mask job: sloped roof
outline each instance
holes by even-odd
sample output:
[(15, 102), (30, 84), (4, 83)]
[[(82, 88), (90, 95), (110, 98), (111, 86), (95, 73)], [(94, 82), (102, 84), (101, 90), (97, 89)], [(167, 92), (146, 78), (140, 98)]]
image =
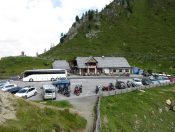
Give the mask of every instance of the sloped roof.
[[(116, 68), (114, 67), (118, 68), (116, 67), (120, 68), (124, 67), (128, 68), (126, 67), (131, 67), (127, 61), (124, 57), (93, 57), (97, 62), (97, 67), (100, 68)], [(90, 57), (77, 57), (76, 59), (78, 68), (86, 68), (88, 67), (84, 64), (87, 62), (88, 59), (89, 61)]]
[(88, 63), (88, 62), (92, 62), (96, 63), (97, 62), (94, 57), (87, 57), (89, 58), (85, 61)]
[(52, 68), (55, 69), (70, 69), (69, 63), (65, 60), (57, 60), (52, 63)]

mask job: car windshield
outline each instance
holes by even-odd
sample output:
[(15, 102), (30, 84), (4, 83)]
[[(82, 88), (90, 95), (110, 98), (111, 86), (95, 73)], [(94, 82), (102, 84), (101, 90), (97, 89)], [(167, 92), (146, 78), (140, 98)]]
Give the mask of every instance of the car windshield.
[(14, 87), (14, 85), (8, 85), (4, 88)]
[(149, 79), (152, 81), (158, 81), (155, 79)]
[(169, 80), (168, 77), (163, 77), (163, 80)]
[(47, 89), (46, 88), (45, 93), (53, 93), (55, 91), (52, 89)]
[(2, 86), (6, 85), (6, 83), (1, 83), (0, 86)]
[(0, 81), (0, 83), (8, 83), (8, 81)]
[(23, 88), (20, 87), (15, 87), (11, 88), (11, 90), (19, 90)]
[(28, 90), (26, 89), (21, 89), (21, 90), (17, 92), (19, 93), (24, 93)]
[(141, 82), (141, 80), (133, 80), (136, 82)]

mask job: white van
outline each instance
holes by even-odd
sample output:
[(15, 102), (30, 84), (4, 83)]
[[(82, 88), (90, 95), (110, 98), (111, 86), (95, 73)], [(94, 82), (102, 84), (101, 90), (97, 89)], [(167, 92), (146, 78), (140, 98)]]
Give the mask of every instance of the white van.
[(55, 101), (56, 97), (56, 90), (55, 86), (51, 85), (42, 85), (44, 86), (40, 89), (43, 89), (42, 96), (43, 96), (43, 100), (50, 99), (54, 99)]
[(15, 84), (7, 84), (9, 83), (5, 84), (1, 86), (0, 87), (1, 90), (3, 91), (7, 91), (7, 90), (18, 86)]

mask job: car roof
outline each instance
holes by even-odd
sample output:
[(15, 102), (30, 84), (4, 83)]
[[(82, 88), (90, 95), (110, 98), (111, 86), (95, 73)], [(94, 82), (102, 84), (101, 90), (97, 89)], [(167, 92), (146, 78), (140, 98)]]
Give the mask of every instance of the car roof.
[(25, 86), (22, 88), (29, 88), (27, 89), (32, 88), (36, 88), (33, 86)]
[(15, 87), (15, 84), (11, 84), (7, 83), (8, 84), (4, 84), (3, 86), (7, 86), (14, 85)]
[(139, 78), (133, 78), (133, 80), (142, 80)]
[(31, 88), (36, 88), (34, 87), (24, 87), (21, 89), (29, 90)]
[(28, 90), (30, 88), (25, 87), (23, 88), (22, 89)]
[(54, 89), (56, 88), (52, 85), (46, 84), (42, 86), (44, 87), (42, 88), (47, 89)]

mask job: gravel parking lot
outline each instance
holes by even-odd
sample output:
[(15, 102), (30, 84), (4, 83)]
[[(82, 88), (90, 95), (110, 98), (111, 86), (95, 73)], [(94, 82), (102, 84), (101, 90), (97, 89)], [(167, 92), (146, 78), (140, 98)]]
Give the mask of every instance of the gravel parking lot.
[[(114, 84), (116, 80), (116, 79), (112, 78), (99, 78), (99, 79), (97, 78), (93, 79), (95, 78), (90, 78), (86, 79), (85, 78), (81, 79), (70, 79), (71, 85), (70, 90), (71, 88), (71, 93), (70, 97), (67, 97), (63, 95), (59, 94), (57, 94), (56, 100), (67, 100), (77, 98), (86, 97), (90, 96), (95, 95), (95, 89), (97, 85), (104, 86), (102, 85), (106, 86), (110, 84), (108, 83), (112, 83)], [(31, 82), (15, 81), (10, 82), (22, 87), (25, 86), (29, 86), (27, 85), (33, 86), (37, 88), (38, 94), (35, 96), (31, 96), (33, 97), (28, 98), (28, 100), (32, 100), (41, 101), (42, 99), (41, 90), (43, 89), (39, 89), (43, 86), (41, 85), (48, 84), (52, 84), (52, 82), (51, 81), (45, 82)], [(82, 92), (79, 96), (74, 95), (73, 90), (74, 92), (74, 89), (77, 84), (82, 84), (83, 87)], [(125, 81), (125, 82), (130, 79), (127, 78), (121, 78), (123, 79), (118, 79), (119, 80)]]
[[(71, 88), (71, 93), (70, 97), (67, 97), (63, 95), (57, 93), (56, 101), (57, 100), (66, 100), (70, 102), (74, 107), (74, 109), (77, 109), (80, 113), (80, 115), (84, 117), (87, 121), (87, 125), (85, 131), (85, 132), (89, 132), (93, 131), (94, 119), (95, 115), (94, 114), (94, 107), (97, 99), (97, 95), (95, 93), (95, 89), (97, 85), (104, 86), (108, 86), (110, 82), (111, 83), (115, 84), (116, 79), (119, 80), (126, 82), (132, 78), (117, 78), (113, 77), (109, 78), (103, 78), (91, 77), (86, 78), (82, 77), (83, 78), (70, 78), (71, 85), (70, 90)], [(38, 94), (27, 99), (28, 100), (38, 101), (42, 101), (42, 94), (41, 96), (42, 89), (39, 89), (45, 84), (52, 84), (52, 82), (51, 81), (45, 82), (25, 82), (18, 80), (20, 81), (12, 81), (10, 82), (16, 84), (21, 87), (29, 85), (37, 88)], [(73, 94), (74, 89), (77, 84), (82, 84), (83, 87), (82, 92), (79, 97)]]

